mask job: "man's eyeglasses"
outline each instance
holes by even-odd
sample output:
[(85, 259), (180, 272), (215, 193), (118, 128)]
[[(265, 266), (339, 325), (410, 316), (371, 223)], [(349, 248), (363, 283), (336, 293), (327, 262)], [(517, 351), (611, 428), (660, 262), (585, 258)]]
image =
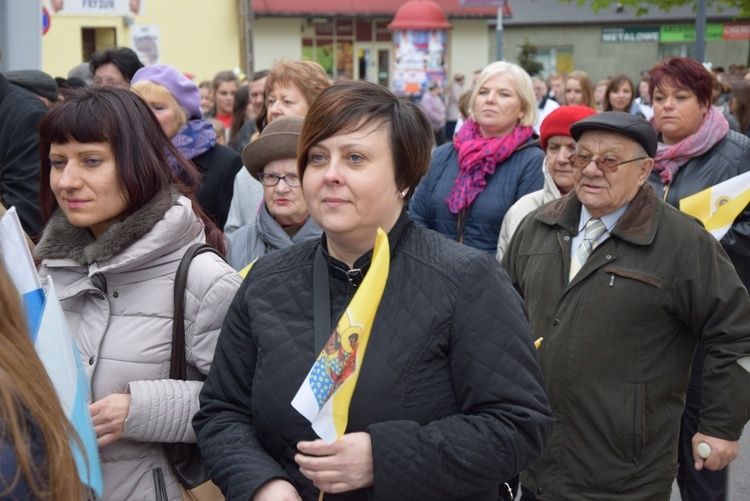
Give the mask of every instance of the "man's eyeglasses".
[(616, 158), (610, 157), (602, 157), (594, 158), (590, 155), (586, 155), (575, 153), (568, 157), (572, 167), (578, 169), (584, 169), (593, 161), (595, 162), (598, 169), (604, 172), (611, 173), (616, 172), (619, 166), (625, 164), (645, 159), (649, 157), (640, 157), (620, 162)]
[(289, 174), (282, 176), (270, 173), (259, 173), (257, 176), (260, 182), (265, 186), (271, 187), (276, 186), (282, 179), (290, 187), (298, 187), (301, 185), (298, 174)]

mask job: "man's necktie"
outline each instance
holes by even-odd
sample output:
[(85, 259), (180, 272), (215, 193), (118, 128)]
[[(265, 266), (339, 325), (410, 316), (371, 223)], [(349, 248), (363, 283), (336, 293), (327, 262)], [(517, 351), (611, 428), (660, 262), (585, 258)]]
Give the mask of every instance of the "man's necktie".
[(604, 223), (599, 218), (591, 218), (586, 225), (583, 240), (576, 251), (572, 258), (569, 277), (570, 282), (585, 263), (595, 247), (598, 239), (606, 230)]

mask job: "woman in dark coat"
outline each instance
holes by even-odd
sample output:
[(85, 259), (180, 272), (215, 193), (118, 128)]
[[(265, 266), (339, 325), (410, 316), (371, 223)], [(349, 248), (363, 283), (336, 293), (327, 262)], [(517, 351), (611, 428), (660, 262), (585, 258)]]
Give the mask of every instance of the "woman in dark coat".
[[(679, 57), (657, 64), (651, 72), (649, 86), (654, 112), (652, 122), (659, 133), (659, 144), (649, 181), (665, 201), (678, 208), (682, 199), (750, 170), (750, 139), (739, 133), (729, 130), (729, 125), (723, 114), (711, 105), (712, 91), (712, 76), (700, 63), (688, 58)], [(682, 418), (680, 434), (679, 469), (677, 480), (684, 501), (722, 499), (726, 496), (727, 470), (718, 471), (694, 471), (692, 440), (698, 429), (701, 398), (702, 369), (706, 356), (706, 346), (700, 342), (693, 363), (685, 411)], [(728, 232), (721, 238), (720, 243), (729, 256), (746, 288), (750, 286), (750, 209), (746, 208), (735, 220)]]
[(312, 218), (325, 231), (321, 239), (308, 240), (264, 256), (255, 263), (230, 308), (218, 341), (215, 362), (201, 394), (201, 409), (192, 422), (213, 479), (230, 499), (276, 500), (299, 499), (351, 500), (382, 499), (496, 501), (502, 480), (514, 476), (541, 453), (553, 423), (522, 302), (493, 256), (457, 244), (412, 222), (404, 207), (429, 164), (432, 128), (417, 106), (370, 82), (337, 83), (314, 101), (301, 132), (298, 161), (303, 191)]
[(219, 228), (223, 227), (226, 221), (232, 196), (234, 177), (242, 167), (241, 159), (238, 153), (216, 142), (216, 135), (210, 123), (203, 119), (200, 107), (200, 91), (194, 83), (171, 66), (163, 65), (154, 65), (145, 67), (137, 71), (132, 80), (132, 89), (142, 96), (149, 103), (164, 131), (181, 154), (186, 158), (191, 160), (201, 174), (201, 183), (196, 193), (196, 197), (203, 210), (209, 215)]
[(458, 241), (492, 254), (496, 252), (498, 236), (505, 213), (522, 196), (543, 188), (543, 173), (540, 167), (545, 156), (534, 140), (532, 125), (537, 121), (537, 106), (530, 77), (523, 69), (513, 63), (495, 62), (484, 68), (471, 97), (471, 116), (462, 126), (451, 143), (443, 145), (435, 150), (429, 171), (417, 190), (409, 208), (411, 216), (416, 222)]

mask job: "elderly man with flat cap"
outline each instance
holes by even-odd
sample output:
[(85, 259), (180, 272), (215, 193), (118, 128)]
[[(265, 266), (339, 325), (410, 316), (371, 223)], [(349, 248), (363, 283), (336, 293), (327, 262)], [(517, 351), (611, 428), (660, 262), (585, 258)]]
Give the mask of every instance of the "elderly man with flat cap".
[(582, 119), (569, 128), (578, 145), (570, 160), (574, 170), (574, 191), (534, 211), (518, 228), (502, 261), (511, 279), (527, 303), (534, 336), (543, 338), (538, 350), (557, 424), (543, 456), (521, 475), (525, 499), (584, 500), (668, 500), (677, 469), (677, 437), (693, 355), (699, 338), (706, 344), (708, 353), (703, 374), (704, 390), (699, 431), (693, 438), (695, 468), (722, 469), (737, 456), (739, 436), (750, 414), (750, 298), (721, 246), (699, 223), (658, 199), (646, 180), (652, 168), (658, 141), (653, 127), (644, 120), (624, 112), (605, 112)]

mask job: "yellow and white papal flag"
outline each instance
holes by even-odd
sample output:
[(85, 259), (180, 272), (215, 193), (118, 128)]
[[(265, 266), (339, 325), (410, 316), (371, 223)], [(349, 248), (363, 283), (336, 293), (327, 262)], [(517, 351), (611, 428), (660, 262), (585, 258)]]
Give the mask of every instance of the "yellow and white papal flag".
[(719, 241), (727, 233), (735, 219), (750, 204), (750, 171), (729, 179), (688, 197), (681, 199), (679, 203), (680, 210), (699, 219), (714, 237)]
[(387, 234), (379, 227), (370, 267), (363, 281), (344, 312), (331, 336), (302, 383), (291, 405), (311, 422), (313, 429), (320, 438), (331, 444), (343, 435), (347, 427), (349, 407), (365, 355), (371, 330), (388, 277), (390, 262), (390, 252)]

